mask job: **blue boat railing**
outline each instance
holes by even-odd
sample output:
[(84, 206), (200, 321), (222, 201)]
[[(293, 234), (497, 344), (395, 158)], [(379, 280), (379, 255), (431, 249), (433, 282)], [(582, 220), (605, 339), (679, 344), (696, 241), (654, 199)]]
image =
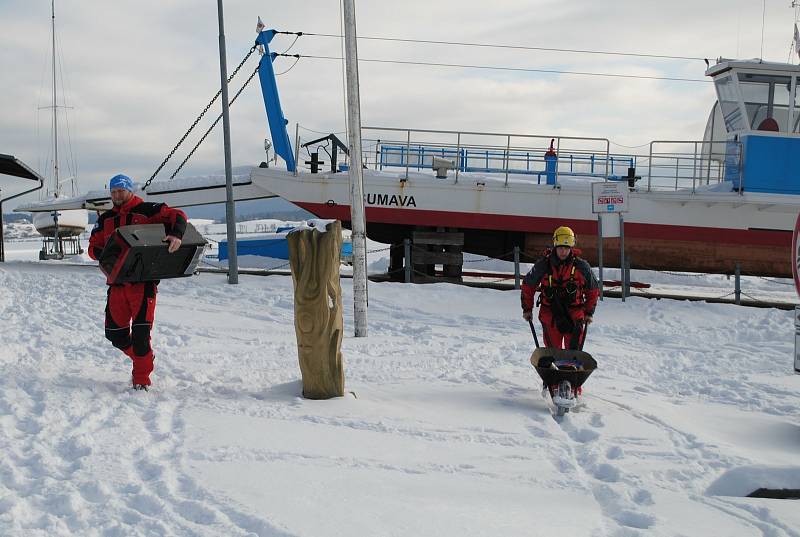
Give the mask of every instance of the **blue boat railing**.
[[(407, 168), (416, 170), (431, 169), (433, 162), (433, 157), (438, 157), (454, 161), (460, 172), (505, 173), (513, 174), (536, 175), (539, 181), (547, 172), (546, 151), (519, 150), (515, 151), (504, 151), (480, 148), (462, 148), (457, 150), (453, 148), (417, 145), (411, 147), (381, 144), (377, 150), (377, 168), (381, 170), (388, 168)], [(626, 175), (629, 168), (636, 168), (636, 157), (632, 155), (576, 154), (571, 153), (566, 155), (562, 152), (557, 158), (559, 163), (558, 174), (562, 176), (605, 177), (607, 167), (610, 178), (615, 179)]]
[[(724, 181), (731, 181), (740, 190), (742, 180), (741, 143), (722, 141), (655, 141), (639, 154), (610, 152), (611, 141), (604, 138), (537, 135), (372, 127), (363, 127), (362, 154), (365, 166), (378, 170), (403, 170), (408, 178), (410, 172), (431, 171), (434, 157), (451, 162), (449, 179), (458, 184), (461, 174), (472, 173), (504, 177), (506, 186), (513, 176), (517, 182), (531, 180), (556, 186), (565, 178), (588, 181), (611, 180), (627, 181), (638, 190), (686, 190), (694, 192), (698, 189)], [(347, 162), (337, 163), (339, 170), (347, 169)]]
[(649, 143), (649, 155), (641, 160), (646, 163), (646, 190), (651, 191), (663, 191), (686, 190), (694, 192), (701, 188), (727, 181), (731, 183), (738, 192), (744, 191), (741, 152), (742, 146), (741, 141), (685, 141), (661, 140)]
[(457, 131), (363, 127), (364, 136), (362, 150), (367, 165), (380, 170), (388, 168), (404, 169), (407, 177), (410, 171), (418, 171), (431, 168), (435, 157), (452, 161), (456, 184), (461, 173), (474, 172), (505, 175), (506, 185), (510, 176), (536, 176), (539, 183), (546, 176), (548, 184), (556, 184), (558, 176), (591, 177), (602, 180), (615, 175), (626, 175), (628, 166), (635, 166), (635, 158), (631, 155), (610, 155), (609, 150), (610, 142), (603, 138), (533, 135)]

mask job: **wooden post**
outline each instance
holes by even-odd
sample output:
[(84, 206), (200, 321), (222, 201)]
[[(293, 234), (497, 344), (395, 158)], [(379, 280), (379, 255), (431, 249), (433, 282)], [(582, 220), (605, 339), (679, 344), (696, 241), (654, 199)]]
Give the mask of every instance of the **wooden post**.
[(302, 376), (303, 396), (310, 399), (326, 399), (344, 395), (344, 375), (341, 351), (343, 331), (342, 304), (339, 268), (341, 243), (341, 222), (335, 221), (328, 224), (324, 232), (314, 229), (303, 229), (289, 233), (288, 238), (290, 262), (294, 287), (295, 328), (298, 345), (298, 356)]

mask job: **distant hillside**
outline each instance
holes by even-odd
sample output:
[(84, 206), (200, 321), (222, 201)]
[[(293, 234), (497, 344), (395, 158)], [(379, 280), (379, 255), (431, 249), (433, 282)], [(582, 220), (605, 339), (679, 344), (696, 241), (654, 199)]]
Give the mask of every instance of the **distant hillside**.
[[(258, 219), (303, 220), (314, 218), (312, 214), (289, 202), (279, 198), (271, 198), (271, 199), (236, 202), (236, 221), (246, 221)], [(197, 218), (210, 219), (220, 222), (225, 221), (226, 209), (225, 203), (209, 205), (190, 207), (184, 209), (190, 218)]]
[[(298, 221), (314, 218), (312, 214), (291, 203), (279, 198), (273, 198), (262, 200), (242, 201), (236, 203), (236, 222), (260, 219), (270, 219)], [(226, 211), (225, 204), (214, 204), (184, 208), (189, 218), (202, 219), (209, 219), (224, 223)], [(21, 222), (31, 222), (31, 216), (26, 213), (5, 213), (2, 220), (6, 224)], [(96, 213), (89, 211), (89, 223), (93, 224), (96, 219)]]
[(34, 227), (33, 224), (25, 221), (8, 222), (4, 220), (3, 235), (5, 240), (15, 240), (37, 238), (41, 237)]
[(20, 213), (8, 213), (3, 215), (3, 222), (7, 224), (10, 223), (21, 222), (25, 222), (30, 223), (31, 219), (28, 214)]

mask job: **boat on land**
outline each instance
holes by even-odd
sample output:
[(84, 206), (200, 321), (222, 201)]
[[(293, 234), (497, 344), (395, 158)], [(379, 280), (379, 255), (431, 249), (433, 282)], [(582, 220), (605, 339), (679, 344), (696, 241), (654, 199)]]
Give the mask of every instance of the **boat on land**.
[[(369, 156), (363, 171), (367, 230), (370, 239), (399, 246), (423, 231), (463, 234), (462, 251), (511, 260), (517, 246), (523, 261), (533, 261), (550, 243), (553, 228), (564, 224), (575, 229), (584, 256), (592, 264), (598, 263), (598, 231), (602, 224), (605, 266), (620, 266), (619, 222), (624, 226), (624, 250), (632, 268), (699, 272), (791, 277), (791, 236), (800, 206), (800, 82), (800, 66), (758, 61), (721, 59), (705, 73), (714, 80), (717, 95), (702, 139), (687, 141), (653, 141), (644, 156), (611, 153), (609, 139), (387, 128), (364, 128), (364, 154)], [(256, 184), (322, 218), (350, 219), (348, 174), (337, 170), (309, 173), (257, 167), (250, 176)], [(592, 182), (619, 182), (626, 189), (628, 209), (621, 220), (617, 214), (593, 214)], [(402, 248), (393, 249), (392, 271), (401, 268)]]
[[(411, 243), (417, 262), (431, 268), (439, 264), (461, 267), (464, 252), (511, 260), (517, 251), (522, 261), (534, 261), (549, 244), (553, 228), (567, 224), (577, 233), (583, 257), (597, 264), (601, 228), (605, 267), (619, 267), (623, 229), (625, 255), (632, 268), (678, 271), (791, 277), (791, 237), (800, 204), (800, 66), (782, 63), (721, 58), (705, 72), (714, 82), (717, 95), (703, 137), (696, 140), (657, 140), (650, 143), (646, 155), (612, 153), (610, 139), (559, 135), (440, 131), (405, 128), (363, 127), (363, 176), (367, 235), (373, 240), (392, 245), (389, 272), (399, 271), (404, 262), (404, 244)], [(234, 197), (239, 200), (279, 196), (322, 218), (350, 221), (350, 194), (347, 151), (329, 155), (327, 171), (321, 169), (318, 153), (337, 146), (334, 135), (307, 142), (296, 136), (292, 146), (279, 99), (269, 49), (274, 30), (261, 31), (257, 41), (264, 49), (258, 72), (275, 153), (283, 159), (285, 167), (262, 165), (234, 181)], [(225, 180), (177, 180), (151, 183), (141, 195), (181, 207), (225, 201)], [(592, 183), (621, 184), (628, 201), (625, 215), (595, 213)], [(98, 208), (109, 205), (108, 191), (97, 191), (63, 202), (60, 207)], [(297, 168), (301, 146), (311, 154), (311, 172)], [(51, 210), (59, 204), (19, 206), (20, 211)]]
[[(74, 255), (82, 252), (77, 236), (85, 233), (88, 223), (88, 213), (84, 208), (59, 211), (33, 212), (32, 224), (43, 238), (43, 247), (40, 253), (40, 259), (61, 258), (65, 255)], [(51, 180), (43, 194), (50, 201), (56, 201), (64, 197), (63, 187), (64, 183), (71, 183), (74, 196), (76, 181), (74, 175), (66, 179), (62, 179), (60, 175), (58, 109), (63, 107), (58, 102), (56, 69), (57, 59), (56, 53), (55, 18), (55, 1), (51, 0), (52, 88), (52, 104), (48, 107), (52, 112), (52, 173)]]

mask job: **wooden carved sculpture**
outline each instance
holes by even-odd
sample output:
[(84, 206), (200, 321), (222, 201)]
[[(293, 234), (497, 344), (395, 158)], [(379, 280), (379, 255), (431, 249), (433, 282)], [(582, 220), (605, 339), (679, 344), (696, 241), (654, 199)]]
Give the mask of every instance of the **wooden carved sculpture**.
[(341, 222), (335, 221), (328, 224), (324, 232), (311, 228), (294, 231), (288, 234), (289, 253), (294, 289), (295, 326), (304, 397), (311, 399), (325, 399), (344, 395), (344, 375), (341, 351), (343, 328), (340, 276)]

